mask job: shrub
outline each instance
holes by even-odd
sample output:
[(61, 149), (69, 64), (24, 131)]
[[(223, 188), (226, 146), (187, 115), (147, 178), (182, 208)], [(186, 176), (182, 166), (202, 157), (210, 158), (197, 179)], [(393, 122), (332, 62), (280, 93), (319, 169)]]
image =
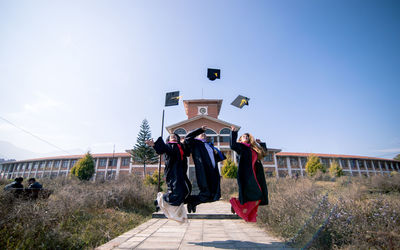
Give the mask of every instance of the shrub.
[(226, 160), (224, 160), (224, 162), (223, 166), (221, 170), (222, 176), (225, 178), (237, 178), (238, 167), (237, 166), (233, 161), (230, 155), (228, 153)]
[[(155, 170), (152, 175), (146, 175), (144, 182), (147, 186), (153, 186), (158, 187), (158, 170)], [(164, 178), (164, 174), (165, 173), (161, 172), (160, 181), (160, 187), (162, 192), (162, 187), (164, 183), (163, 176)]]
[(308, 158), (307, 160), (307, 164), (306, 165), (305, 170), (308, 175), (312, 177), (313, 176), (319, 171), (321, 171), (324, 173), (326, 172), (326, 168), (325, 167), (320, 161), (319, 157), (318, 157), (315, 155), (311, 154)]
[(333, 160), (329, 169), (329, 172), (332, 177), (339, 177), (343, 176), (343, 170), (340, 166), (336, 160)]
[(76, 163), (71, 170), (71, 175), (78, 177), (81, 180), (88, 180), (92, 177), (95, 172), (95, 167), (94, 160), (90, 152), (87, 152), (85, 156)]
[(9, 192), (0, 191), (0, 245), (2, 249), (92, 249), (114, 238), (138, 225), (148, 218), (153, 211), (153, 206), (152, 202), (155, 196), (155, 189), (143, 185), (142, 179), (134, 176), (120, 176), (118, 180), (97, 182), (82, 182), (74, 178), (41, 179), (41, 182), (46, 189), (52, 189), (54, 193), (47, 199), (39, 199), (35, 201), (19, 199), (15, 199)]

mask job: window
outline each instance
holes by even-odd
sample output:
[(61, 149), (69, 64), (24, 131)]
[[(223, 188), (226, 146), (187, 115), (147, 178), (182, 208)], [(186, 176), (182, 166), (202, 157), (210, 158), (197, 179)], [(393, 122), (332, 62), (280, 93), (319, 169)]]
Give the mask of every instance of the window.
[(290, 157), (290, 163), (292, 167), (296, 167), (297, 169), (298, 165), (298, 159), (293, 157)]
[(230, 142), (230, 136), (220, 136), (219, 139), (220, 142), (226, 142), (226, 143)]
[(128, 166), (130, 162), (130, 158), (122, 158), (122, 166)]
[(113, 158), (109, 159), (109, 166), (116, 166), (117, 164), (117, 158)]
[(329, 165), (329, 160), (326, 158), (321, 158), (321, 163), (326, 166), (328, 167)]
[(205, 134), (207, 135), (212, 134), (216, 134), (216, 132), (210, 129), (206, 129)]
[(99, 166), (101, 167), (105, 167), (107, 162), (107, 159), (103, 158), (100, 158), (99, 161)]
[(52, 167), (57, 168), (60, 166), (60, 160), (55, 160), (54, 162), (54, 166)]
[(227, 128), (223, 128), (222, 130), (221, 128), (220, 134), (223, 134), (230, 135), (231, 130)]
[(273, 156), (272, 158), (273, 155), (269, 153), (269, 154), (265, 156), (263, 160), (267, 162), (272, 162), (273, 160)]
[(217, 141), (218, 137), (216, 136), (207, 136), (207, 142), (211, 142), (211, 143), (215, 144), (219, 141)]
[(278, 160), (278, 166), (283, 167), (287, 166), (286, 165), (286, 159), (284, 158), (279, 157), (277, 160)]
[(70, 167), (71, 166), (72, 167), (76, 164), (77, 160), (78, 159), (74, 159), (72, 160), (71, 161)]
[(69, 161), (67, 160), (63, 160), (62, 163), (62, 167), (64, 168), (68, 168), (68, 165)]
[(187, 133), (185, 129), (181, 128), (179, 128), (175, 130), (174, 133), (180, 135), (186, 135), (186, 133)]
[(37, 169), (39, 165), (39, 162), (34, 162), (34, 169)]
[(41, 161), (40, 164), (39, 168), (41, 169), (45, 166), (45, 162), (43, 161)]

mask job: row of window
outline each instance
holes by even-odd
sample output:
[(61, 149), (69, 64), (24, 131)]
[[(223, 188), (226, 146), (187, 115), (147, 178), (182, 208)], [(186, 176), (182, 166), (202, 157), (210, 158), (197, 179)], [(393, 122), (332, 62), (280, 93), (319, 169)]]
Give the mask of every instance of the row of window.
[[(50, 168), (56, 169), (60, 167), (64, 168), (68, 168), (68, 167), (72, 168), (76, 163), (78, 159), (75, 159), (71, 160), (63, 160), (45, 161), (41, 161), (26, 163), (21, 163), (9, 165), (4, 166), (3, 168), (5, 172), (21, 171), (26, 170), (32, 170)], [(121, 165), (122, 166), (129, 166), (130, 160), (129, 156), (124, 158), (122, 158)], [(107, 162), (107, 158), (99, 158), (99, 166), (101, 167), (105, 167)], [(109, 159), (108, 166), (117, 166), (117, 158), (111, 158), (113, 159)], [(96, 159), (94, 159), (95, 163), (96, 165)]]
[[(374, 170), (372, 169), (380, 170), (380, 166), (383, 170), (387, 170), (399, 169), (399, 163), (393, 163), (393, 169), (392, 168), (392, 163), (383, 161), (371, 160), (366, 160), (346, 159), (335, 159), (342, 168), (349, 168), (349, 163), (352, 169), (357, 169), (357, 161), (359, 169), (369, 169)], [(289, 160), (291, 167), (300, 168), (299, 163), (299, 157), (289, 157)], [(277, 157), (278, 167), (287, 166), (287, 157)], [(330, 165), (330, 159), (326, 158), (321, 158), (321, 163), (327, 167), (331, 166)], [(304, 157), (300, 157), (301, 165), (304, 169), (308, 159)]]

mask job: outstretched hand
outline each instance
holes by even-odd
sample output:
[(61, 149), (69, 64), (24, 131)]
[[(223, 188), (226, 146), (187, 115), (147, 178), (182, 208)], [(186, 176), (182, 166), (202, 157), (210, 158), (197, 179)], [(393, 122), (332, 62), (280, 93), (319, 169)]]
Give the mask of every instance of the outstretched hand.
[(237, 128), (236, 127), (232, 125), (231, 128), (232, 131), (237, 131)]
[(201, 129), (205, 131), (207, 128), (206, 124), (205, 126), (204, 124), (201, 128), (203, 128)]
[(153, 147), (155, 144), (153, 140), (154, 139), (149, 139), (151, 140), (146, 140), (145, 143), (149, 146)]

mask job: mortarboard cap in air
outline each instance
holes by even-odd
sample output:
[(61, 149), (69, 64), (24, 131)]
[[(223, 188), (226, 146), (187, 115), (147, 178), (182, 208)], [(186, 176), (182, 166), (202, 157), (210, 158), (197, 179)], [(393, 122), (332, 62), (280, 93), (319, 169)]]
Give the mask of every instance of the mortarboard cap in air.
[(178, 105), (179, 103), (179, 98), (180, 100), (181, 96), (179, 96), (179, 91), (173, 91), (175, 92), (170, 92), (166, 93), (165, 106), (171, 106)]
[(230, 104), (236, 107), (241, 109), (244, 105), (249, 105), (249, 102), (250, 98), (242, 96), (243, 95), (240, 95)]
[(214, 69), (208, 68), (207, 72), (207, 76), (209, 80), (214, 81), (216, 79), (220, 79), (220, 69)]

